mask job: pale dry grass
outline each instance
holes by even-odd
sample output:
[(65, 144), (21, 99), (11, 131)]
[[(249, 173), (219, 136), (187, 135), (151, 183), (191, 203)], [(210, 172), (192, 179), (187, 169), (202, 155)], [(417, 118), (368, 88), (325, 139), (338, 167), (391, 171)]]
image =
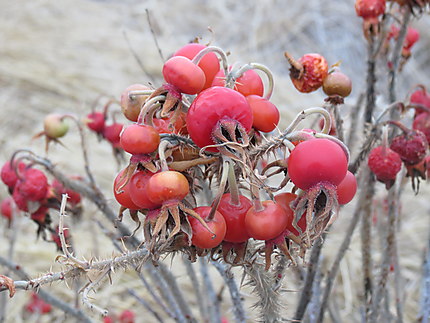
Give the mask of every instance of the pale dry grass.
[[(354, 92), (346, 104), (352, 106), (364, 85), (365, 71), (365, 45), (361, 32), (360, 21), (355, 15), (352, 1), (318, 1), (251, 0), (245, 2), (225, 0), (216, 1), (154, 0), (97, 1), (79, 0), (50, 1), (46, 0), (24, 1), (0, 1), (0, 132), (1, 162), (5, 161), (16, 148), (29, 147), (43, 154), (42, 140), (31, 141), (31, 136), (40, 130), (44, 114), (51, 112), (70, 112), (82, 116), (88, 111), (90, 104), (100, 93), (117, 97), (130, 84), (151, 82), (158, 86), (162, 61), (155, 46), (149, 29), (145, 10), (149, 9), (154, 30), (165, 58), (179, 47), (196, 37), (203, 37), (203, 42), (211, 42), (231, 52), (230, 61), (257, 62), (265, 64), (274, 72), (276, 85), (273, 100), (281, 109), (286, 125), (296, 112), (303, 108), (320, 105), (323, 97), (320, 91), (310, 95), (299, 94), (292, 87), (283, 53), (286, 49), (297, 57), (308, 52), (321, 52), (331, 64), (342, 60), (342, 69), (354, 80)], [(406, 322), (411, 322), (416, 318), (419, 302), (422, 259), (428, 236), (429, 214), (426, 185), (416, 198), (408, 188), (403, 205), (402, 220), (399, 241), (400, 260), (404, 282)], [(356, 232), (351, 247), (341, 265), (341, 270), (334, 289), (340, 313), (345, 322), (360, 321), (360, 296), (362, 292), (360, 243)], [(34, 224), (24, 217), (19, 224), (19, 236), (14, 260), (21, 264), (34, 276), (49, 270), (57, 253), (53, 245), (36, 238)], [(428, 54), (430, 19), (425, 15), (419, 22), (414, 21), (413, 25), (421, 30), (421, 39), (414, 50), (414, 57), (406, 66), (399, 82), (398, 97), (403, 99), (412, 84), (423, 83), (429, 86), (430, 58)], [(72, 226), (78, 255), (109, 257), (115, 249), (96, 227), (92, 219), (103, 219), (94, 206), (86, 204), (84, 218)], [(133, 272), (116, 272), (113, 285), (103, 285), (96, 296), (96, 302), (117, 312), (126, 308), (134, 308), (146, 322), (152, 321), (132, 297), (125, 297), (127, 288), (141, 289), (141, 284)], [(98, 144), (95, 138), (89, 134), (90, 156), (95, 175), (106, 194), (112, 199), (110, 186), (117, 169), (106, 143)], [(72, 173), (82, 172), (82, 158), (79, 153), (77, 132), (74, 128), (75, 136), (68, 136), (64, 141), (68, 149), (56, 145), (51, 151), (50, 158)], [(349, 205), (341, 214), (328, 238), (323, 254), (323, 264), (329, 266), (340, 242), (353, 209)], [(8, 302), (6, 322), (35, 322), (36, 318), (22, 318), (22, 306), (29, 296), (23, 291)], [(58, 296), (72, 302), (76, 294), (60, 283), (49, 288)], [(284, 296), (286, 308), (285, 318), (293, 317), (295, 294), (288, 291)], [(125, 32), (149, 75), (145, 75), (133, 57), (124, 37)], [(289, 269), (284, 288), (291, 290), (298, 289), (293, 272)], [(175, 271), (183, 288), (191, 293), (192, 287), (182, 270)], [(7, 231), (2, 227), (0, 250), (2, 255), (7, 253)], [(44, 318), (40, 322), (63, 321), (62, 314), (57, 311), (52, 318)], [(223, 306), (227, 317), (233, 317), (228, 310), (230, 299), (225, 294)], [(246, 304), (252, 304), (252, 297), (245, 288)], [(190, 296), (190, 305), (196, 306), (194, 296)], [(383, 84), (378, 88), (383, 94), (387, 86)], [(218, 289), (222, 280), (215, 274)], [(249, 311), (250, 322), (256, 312)], [(207, 29), (208, 25), (214, 32), (213, 36)], [(349, 110), (343, 113), (348, 118)]]

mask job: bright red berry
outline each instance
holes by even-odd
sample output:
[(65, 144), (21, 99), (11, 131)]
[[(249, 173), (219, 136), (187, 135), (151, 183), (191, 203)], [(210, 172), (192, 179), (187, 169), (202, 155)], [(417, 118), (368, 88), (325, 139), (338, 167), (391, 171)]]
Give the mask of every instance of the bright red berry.
[[(264, 86), (262, 81), (258, 73), (251, 69), (246, 71), (239, 77), (235, 81), (234, 90), (239, 92), (246, 96), (252, 95), (263, 96), (264, 90)], [(225, 86), (225, 81), (226, 77), (223, 70), (220, 70), (215, 77), (213, 81), (212, 86)]]
[(123, 124), (117, 123), (116, 122), (112, 124), (107, 126), (106, 125), (103, 131), (103, 135), (105, 139), (109, 141), (112, 145), (113, 147), (118, 148), (120, 147), (120, 135), (122, 130), (124, 126)]
[(342, 181), (336, 188), (337, 196), (339, 205), (343, 205), (349, 203), (354, 197), (356, 193), (357, 189), (357, 184), (356, 177), (349, 171), (348, 171), (345, 177)]
[(275, 105), (268, 100), (260, 96), (256, 95), (250, 95), (246, 97), (246, 98), (252, 110), (253, 116), (253, 128), (260, 131), (265, 132), (270, 132), (274, 130), (279, 123), (280, 115), (279, 111)]
[(133, 155), (142, 154), (148, 154), (154, 152), (158, 147), (160, 141), (160, 137), (158, 132), (155, 128), (148, 125), (140, 124), (133, 124), (123, 129), (125, 130), (121, 133), (120, 140), (121, 147), (127, 152)]
[[(1, 179), (5, 185), (6, 185), (12, 190), (18, 180), (17, 174), (15, 170), (10, 161), (7, 161), (3, 166), (1, 170), (0, 175)], [(22, 173), (24, 170), (26, 166), (23, 162), (19, 162), (18, 165), (18, 170), (17, 168), (18, 173)]]
[(119, 319), (119, 323), (134, 323), (135, 321), (135, 314), (133, 311), (129, 310), (125, 310), (120, 314)]
[[(206, 81), (204, 87), (203, 85), (203, 90), (211, 86), (215, 76), (219, 72), (220, 67), (219, 61), (215, 53), (211, 52), (203, 56), (198, 65), (203, 71), (205, 75)], [(173, 54), (173, 56), (182, 56), (186, 57), (191, 60), (202, 50), (208, 47), (202, 44), (195, 43), (191, 43), (184, 46)]]
[(288, 174), (294, 185), (301, 189), (306, 190), (319, 183), (323, 182), (327, 182), (334, 185), (338, 185), (344, 178), (347, 172), (348, 164), (347, 157), (344, 151), (340, 145), (328, 139), (316, 138), (299, 143), (291, 153), (288, 159)]
[(206, 83), (206, 79), (205, 75), (203, 71), (199, 66), (195, 64), (189, 59), (183, 56), (174, 56), (164, 63), (162, 73), (164, 78), (166, 82), (172, 85), (179, 90), (179, 92), (192, 95), (198, 93), (202, 90)]

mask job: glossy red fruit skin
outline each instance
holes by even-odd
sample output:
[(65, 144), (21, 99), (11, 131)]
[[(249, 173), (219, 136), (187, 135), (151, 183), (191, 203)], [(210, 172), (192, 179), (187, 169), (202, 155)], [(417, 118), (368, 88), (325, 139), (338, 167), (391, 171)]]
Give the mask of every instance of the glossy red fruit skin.
[(164, 171), (159, 173), (152, 175), (148, 182), (147, 187), (147, 196), (150, 201), (155, 204), (161, 204), (169, 202), (177, 202), (182, 200), (189, 192), (189, 185), (188, 181), (184, 175), (179, 172), (175, 171)]
[[(202, 90), (209, 88), (211, 86), (215, 76), (218, 72), (220, 68), (219, 61), (215, 53), (211, 52), (206, 54), (200, 61), (197, 65), (204, 71), (206, 81), (204, 86)], [(191, 43), (184, 46), (174, 53), (173, 56), (182, 56), (186, 57), (191, 60), (202, 50), (208, 47), (202, 44), (195, 43)]]
[(336, 188), (337, 197), (339, 205), (344, 205), (350, 202), (354, 197), (356, 193), (357, 189), (357, 184), (356, 177), (349, 171), (348, 171), (345, 177), (342, 181)]
[(356, 0), (355, 7), (356, 12), (357, 16), (361, 17), (364, 19), (374, 18), (379, 16), (383, 14), (385, 11), (386, 5), (386, 1), (384, 0)]
[[(297, 197), (297, 195), (292, 193), (281, 193), (275, 196), (275, 202), (283, 208), (287, 215), (288, 221), (286, 229), (296, 236), (300, 235), (299, 231), (293, 226), (294, 216), (294, 212), (291, 208), (290, 205)], [(304, 213), (298, 222), (298, 224), (299, 228), (304, 232), (306, 228), (306, 217)]]
[(93, 112), (89, 114), (88, 113), (87, 118), (88, 120), (86, 124), (87, 124), (88, 128), (97, 133), (103, 133), (103, 132), (105, 125), (105, 118), (103, 113), (99, 112)]
[[(245, 97), (251, 95), (257, 95), (262, 97), (264, 92), (264, 86), (263, 82), (257, 72), (253, 70), (249, 70), (241, 74), (243, 75), (237, 78), (233, 89), (244, 95)], [(212, 86), (218, 86), (225, 87), (225, 75), (223, 70), (220, 70), (216, 75), (212, 83)]]
[(189, 59), (183, 56), (173, 56), (168, 60), (164, 63), (162, 71), (163, 76), (166, 82), (172, 85), (179, 90), (179, 92), (192, 95), (201, 92), (206, 82), (206, 78), (204, 72), (199, 66), (195, 64)]
[(215, 144), (212, 138), (212, 132), (219, 121), (226, 119), (231, 119), (235, 120), (241, 124), (248, 133), (251, 129), (253, 121), (252, 111), (245, 97), (238, 92), (228, 88), (216, 86), (202, 91), (195, 99), (188, 110), (187, 117), (187, 126), (188, 132), (191, 138), (197, 146), (202, 147)]
[[(6, 185), (11, 189), (13, 189), (18, 179), (17, 175), (9, 160), (3, 166), (1, 170), (0, 175), (1, 179), (5, 185)], [(18, 172), (21, 173), (23, 172), (26, 166), (23, 162), (19, 162), (18, 167)]]
[(127, 152), (133, 155), (142, 154), (148, 154), (154, 152), (158, 147), (160, 141), (160, 137), (158, 132), (155, 128), (148, 125), (138, 124), (132, 124), (125, 128), (121, 134), (120, 139), (120, 143), (122, 148)]
[(39, 201), (43, 200), (46, 196), (48, 191), (48, 182), (47, 178), (43, 172), (37, 169), (33, 168), (28, 168), (22, 173), (23, 179), (18, 180), (16, 186), (22, 196), (31, 201)]
[(239, 204), (237, 205), (232, 204), (231, 199), (230, 193), (227, 193), (222, 196), (217, 210), (224, 216), (227, 228), (224, 240), (228, 242), (239, 243), (247, 241), (250, 237), (248, 233), (245, 228), (245, 217), (247, 212), (252, 206), (252, 202), (246, 197), (242, 195), (239, 195)]
[[(226, 223), (224, 218), (220, 212), (216, 211), (214, 217), (212, 221), (206, 221), (207, 226), (211, 229), (216, 236), (214, 238), (212, 233), (207, 230), (198, 220), (188, 215), (188, 220), (191, 226), (193, 234), (192, 239), (192, 244), (197, 247), (204, 249), (210, 249), (215, 247), (219, 245), (223, 240), (225, 236), (226, 230)], [(205, 220), (209, 215), (212, 207), (206, 206), (195, 208), (194, 211), (198, 213)]]
[(143, 209), (154, 209), (159, 207), (161, 205), (151, 202), (149, 199), (147, 190), (148, 180), (154, 175), (148, 171), (138, 171), (131, 177), (129, 185), (130, 196), (134, 204), (138, 206)]
[(412, 128), (415, 130), (420, 131), (425, 134), (427, 141), (430, 142), (430, 113), (424, 112), (418, 114), (415, 118), (413, 122)]
[(283, 207), (273, 201), (269, 200), (261, 202), (263, 209), (258, 212), (253, 205), (248, 211), (245, 218), (245, 226), (248, 233), (251, 237), (257, 240), (270, 240), (280, 235), (286, 228), (288, 224), (288, 216)]
[(118, 203), (122, 205), (124, 207), (133, 210), (137, 210), (141, 208), (135, 204), (134, 203), (131, 198), (130, 193), (130, 183), (128, 183), (120, 190), (123, 192), (119, 192), (119, 187), (122, 186), (126, 179), (122, 178), (121, 178), (125, 170), (123, 168), (117, 175), (114, 181), (113, 190), (115, 199), (116, 199)]
[(418, 130), (412, 130), (407, 133), (399, 135), (393, 138), (391, 143), (390, 148), (397, 153), (398, 153), (403, 162), (408, 165), (414, 165), (419, 163), (426, 157), (428, 149), (428, 142), (426, 138), (425, 134)]
[(347, 172), (348, 166), (347, 158), (342, 148), (336, 143), (328, 139), (316, 138), (299, 143), (291, 153), (288, 159), (288, 174), (294, 185), (301, 189), (306, 190), (310, 188), (317, 183), (326, 182), (330, 183), (336, 186), (343, 180)]
[(0, 207), (0, 211), (3, 217), (4, 217), (10, 220), (11, 219), (12, 219), (13, 213), (12, 211), (15, 206), (15, 204), (12, 197), (10, 196), (2, 200)]
[(376, 176), (379, 181), (384, 182), (395, 180), (397, 173), (401, 170), (402, 162), (400, 156), (395, 152), (388, 147), (378, 146), (373, 149), (369, 154), (368, 161), (368, 165), (370, 169)]
[(134, 323), (135, 321), (135, 314), (133, 311), (129, 310), (125, 310), (120, 314), (119, 319), (119, 323)]
[(252, 110), (253, 116), (253, 128), (259, 131), (266, 132), (270, 132), (274, 130), (279, 123), (280, 115), (279, 111), (275, 105), (268, 100), (257, 95), (250, 95), (245, 97), (246, 98)]
[(294, 86), (295, 86), (297, 90), (303, 93), (309, 93), (315, 91), (321, 87), (323, 83), (324, 78), (328, 75), (328, 64), (325, 58), (319, 54), (311, 53), (302, 56), (298, 61), (304, 67), (303, 76), (298, 79), (294, 73), (290, 73), (290, 77)]

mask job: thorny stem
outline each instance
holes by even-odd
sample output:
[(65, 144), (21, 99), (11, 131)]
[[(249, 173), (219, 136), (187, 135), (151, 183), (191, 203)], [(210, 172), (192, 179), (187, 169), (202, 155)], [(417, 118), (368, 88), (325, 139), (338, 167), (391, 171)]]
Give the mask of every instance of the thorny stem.
[(320, 258), (321, 251), (324, 244), (324, 241), (328, 231), (325, 231), (321, 237), (321, 240), (312, 247), (311, 255), (308, 264), (308, 268), (305, 281), (297, 308), (295, 313), (294, 320), (297, 320), (299, 323), (303, 318), (307, 307), (312, 298), (312, 293), (314, 282), (316, 272)]
[(274, 79), (273, 74), (270, 70), (269, 68), (262, 64), (258, 63), (249, 63), (239, 68), (231, 77), (235, 80), (242, 76), (245, 72), (252, 69), (257, 70), (264, 72), (267, 77), (268, 81), (268, 86), (263, 97), (267, 100), (271, 100), (270, 99), (273, 93), (274, 85)]
[(224, 264), (215, 261), (211, 261), (212, 265), (216, 268), (226, 283), (229, 290), (233, 305), (233, 310), (235, 318), (238, 323), (246, 322), (246, 314), (243, 306), (243, 302), (241, 297), (240, 292), (230, 268), (229, 268)]
[[(81, 310), (72, 307), (58, 298), (46, 291), (42, 289), (38, 289), (38, 294), (43, 300), (60, 309), (65, 313), (69, 314), (77, 318), (83, 322), (90, 323), (93, 321), (85, 315)], [(0, 265), (4, 266), (15, 273), (19, 277), (26, 281), (15, 281), (15, 287), (19, 289), (19, 288), (29, 281), (29, 275), (25, 271), (23, 267), (13, 262), (9, 259), (4, 258), (0, 256)], [(0, 292), (8, 289), (1, 286)], [(33, 285), (32, 288), (38, 288), (38, 285)], [(21, 289), (29, 289), (30, 287), (26, 288)]]
[(365, 108), (364, 119), (365, 125), (371, 124), (373, 115), (373, 112), (375, 108), (376, 103), (375, 82), (376, 84), (375, 65), (376, 65), (374, 52), (375, 44), (373, 37), (369, 40), (368, 49), (367, 74), (367, 78), (366, 103)]
[(363, 206), (363, 211), (361, 231), (362, 266), (363, 274), (364, 302), (366, 322), (370, 311), (371, 302), (373, 297), (374, 286), (373, 288), (373, 275), (372, 271), (373, 267), (372, 254), (372, 237), (371, 233), (372, 213), (372, 204), (373, 198), (375, 191), (375, 181), (373, 176), (369, 175), (368, 182), (361, 185), (368, 185), (367, 192), (367, 199)]
[(108, 312), (108, 310), (100, 307), (90, 302), (89, 299), (88, 295), (91, 290), (92, 290), (96, 291), (96, 287), (100, 284), (104, 277), (108, 275), (111, 269), (109, 268), (104, 271), (104, 272), (100, 274), (98, 278), (92, 282), (88, 284), (88, 286), (84, 288), (82, 295), (82, 301), (85, 306), (92, 310), (95, 310), (100, 313), (103, 317), (107, 316)]
[(388, 222), (386, 242), (385, 248), (381, 265), (381, 271), (379, 280), (378, 284), (375, 288), (374, 296), (372, 300), (372, 305), (370, 314), (369, 319), (370, 322), (375, 322), (378, 318), (380, 307), (380, 303), (386, 290), (386, 286), (390, 269), (391, 262), (393, 258), (394, 254), (394, 248), (396, 237), (396, 223), (398, 212), (398, 208), (397, 201), (399, 197), (397, 193), (397, 185), (393, 185), (388, 192), (388, 201), (389, 205), (388, 216)]
[(396, 85), (396, 77), (402, 49), (404, 41), (406, 36), (408, 24), (412, 14), (411, 10), (404, 10), (404, 14), (402, 23), (400, 29), (399, 34), (392, 53), (391, 63), (392, 65), (389, 71), (389, 101), (392, 102), (396, 101), (396, 93), (395, 89)]
[[(341, 244), (337, 253), (334, 261), (329, 271), (325, 280), (325, 288), (322, 297), (322, 301), (319, 316), (319, 321), (323, 323), (324, 317), (324, 313), (327, 308), (330, 297), (331, 290), (339, 269), (340, 263), (347, 251), (350, 245), (352, 238), (354, 232), (360, 219), (363, 210), (362, 207), (364, 203), (369, 203), (368, 201), (371, 196), (368, 191), (370, 187), (364, 186), (366, 184), (360, 184), (360, 186), (364, 188), (360, 193), (353, 216), (349, 225), (346, 231), (345, 236)], [(367, 168), (363, 168), (362, 179), (363, 183), (366, 183), (368, 177), (370, 177), (370, 170)]]
[(186, 271), (190, 279), (196, 298), (196, 302), (198, 305), (199, 310), (201, 317), (203, 321), (208, 321), (208, 314), (209, 314), (205, 307), (203, 303), (203, 296), (201, 292), (201, 287), (199, 282), (195, 271), (190, 260), (184, 257), (182, 257), (183, 262), (185, 266)]
[(193, 63), (197, 65), (205, 55), (211, 52), (218, 54), (221, 59), (221, 63), (224, 73), (225, 76), (229, 75), (228, 74), (228, 65), (227, 56), (225, 52), (220, 48), (216, 46), (208, 46), (200, 51), (192, 60)]
[(347, 144), (352, 154), (354, 151), (353, 147), (354, 149), (355, 144), (358, 140), (356, 138), (357, 132), (357, 128), (359, 124), (359, 118), (362, 105), (362, 103), (365, 97), (363, 93), (359, 95), (359, 96), (355, 106), (352, 111), (351, 116), (351, 120), (349, 130), (349, 135), (347, 140)]
[(60, 240), (63, 253), (63, 257), (68, 260), (73, 264), (79, 267), (83, 268), (87, 268), (89, 264), (86, 262), (80, 261), (69, 252), (68, 247), (69, 247), (66, 242), (64, 231), (65, 230), (64, 225), (64, 219), (66, 215), (66, 211), (65, 210), (66, 208), (68, 195), (67, 194), (63, 194), (59, 213), (59, 231), (58, 233)]
[(205, 288), (208, 299), (207, 299), (209, 303), (207, 307), (210, 314), (209, 317), (211, 323), (216, 323), (221, 322), (220, 306), (218, 298), (214, 290), (209, 274), (207, 262), (209, 260), (205, 257), (200, 259), (200, 269), (204, 287)]

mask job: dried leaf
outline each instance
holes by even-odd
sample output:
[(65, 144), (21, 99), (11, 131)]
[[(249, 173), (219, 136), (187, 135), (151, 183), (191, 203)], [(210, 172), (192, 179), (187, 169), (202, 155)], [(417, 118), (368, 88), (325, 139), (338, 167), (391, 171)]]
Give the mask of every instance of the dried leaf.
[(14, 295), (16, 291), (14, 280), (6, 276), (2, 275), (0, 275), (0, 287), (6, 287), (9, 291), (9, 296), (11, 299)]

